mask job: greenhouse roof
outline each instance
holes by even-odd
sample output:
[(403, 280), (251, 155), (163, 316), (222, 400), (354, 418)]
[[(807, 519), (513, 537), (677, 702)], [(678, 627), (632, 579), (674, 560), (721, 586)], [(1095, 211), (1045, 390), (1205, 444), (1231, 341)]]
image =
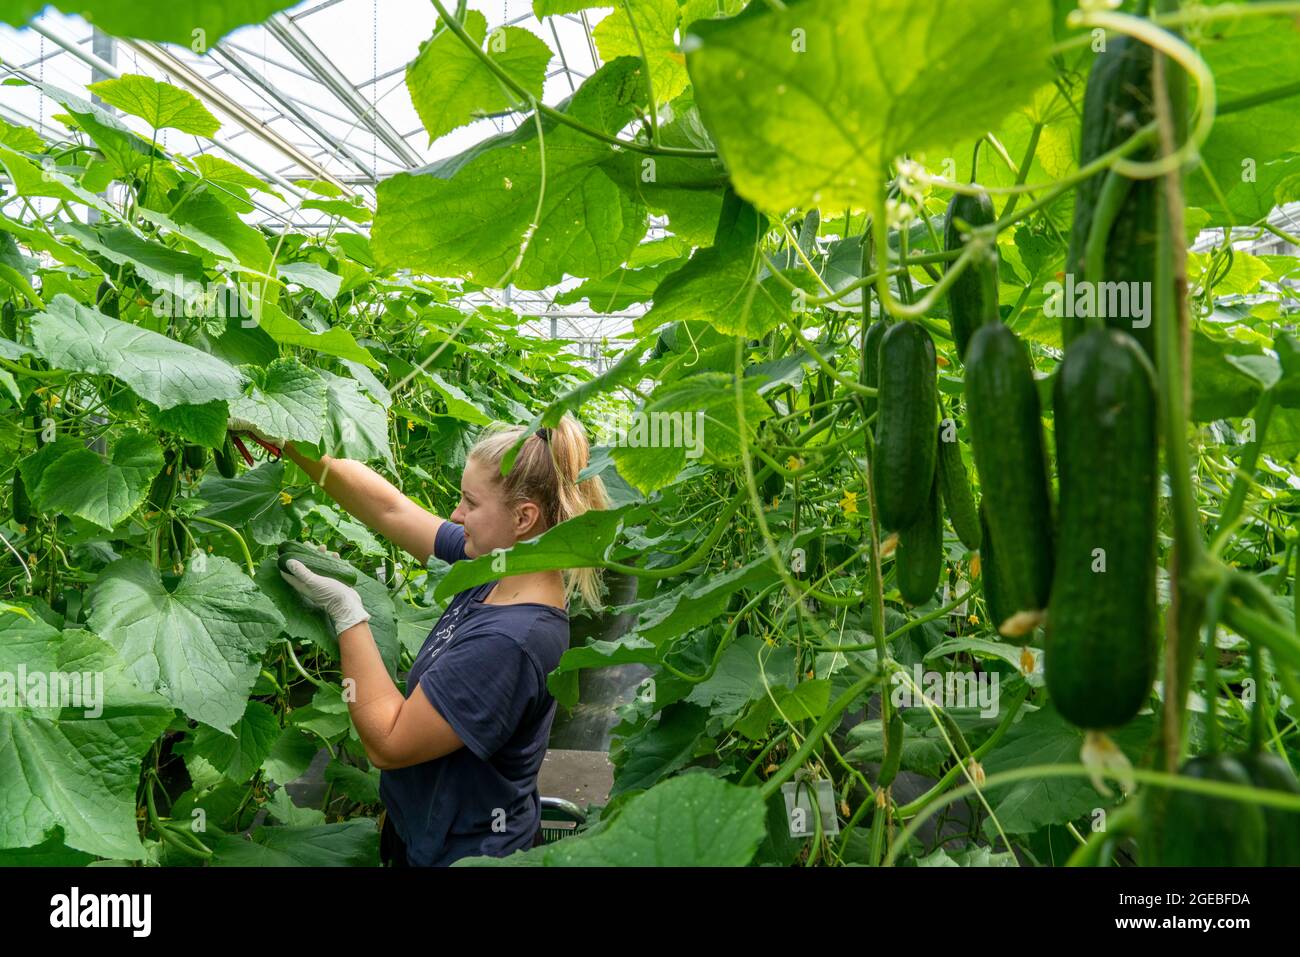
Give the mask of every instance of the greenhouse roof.
[[(79, 17), (63, 15), (51, 7), (22, 30), (0, 25), (0, 76), (47, 84), (88, 99), (88, 84), (121, 74), (140, 73), (191, 91), (222, 123), (212, 138), (163, 129), (159, 145), (187, 156), (210, 154), (228, 159), (274, 183), (285, 201), (260, 193), (251, 220), (296, 229), (328, 228), (331, 216), (298, 206), (309, 194), (294, 181), (323, 180), (373, 206), (377, 180), (453, 155), (495, 134), (515, 128), (522, 114), (510, 113), (482, 118), (431, 143), (404, 82), (407, 67), (433, 32), (438, 12), (426, 0), (306, 0), (261, 24), (239, 28), (201, 55), (186, 46), (108, 37)], [(610, 12), (607, 8), (537, 19), (530, 0), (490, 0), (471, 5), (485, 15), (488, 32), (505, 25), (529, 30), (548, 45), (552, 53), (543, 99), (553, 105), (567, 97), (602, 63), (590, 29)], [(33, 85), (10, 85), (0, 101), (0, 119), (39, 130), (48, 140), (68, 139), (72, 130), (57, 120), (62, 108)], [(581, 320), (603, 318), (580, 310), (550, 310), (551, 293), (514, 293), (509, 304), (523, 312), (543, 313), (568, 325), (557, 334), (590, 339), (597, 330)], [(148, 139), (151, 129), (137, 117), (121, 116), (121, 120)]]

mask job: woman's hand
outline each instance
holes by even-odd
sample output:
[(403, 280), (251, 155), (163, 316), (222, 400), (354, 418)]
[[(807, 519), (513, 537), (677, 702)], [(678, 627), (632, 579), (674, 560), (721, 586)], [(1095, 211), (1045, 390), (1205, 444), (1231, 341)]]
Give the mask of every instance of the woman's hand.
[(370, 617), (355, 589), (331, 577), (315, 574), (300, 561), (291, 558), (286, 564), (288, 572), (282, 571), (281, 576), (310, 606), (323, 610), (330, 621), (336, 636), (357, 624), (370, 621)]

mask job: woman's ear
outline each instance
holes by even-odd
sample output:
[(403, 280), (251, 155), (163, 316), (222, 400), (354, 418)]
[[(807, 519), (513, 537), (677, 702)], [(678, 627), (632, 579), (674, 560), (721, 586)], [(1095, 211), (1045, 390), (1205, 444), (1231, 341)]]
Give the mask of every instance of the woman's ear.
[(529, 530), (534, 529), (540, 517), (540, 509), (537, 504), (530, 501), (525, 501), (516, 508), (516, 525), (515, 532), (517, 536), (526, 534), (530, 536), (536, 533)]

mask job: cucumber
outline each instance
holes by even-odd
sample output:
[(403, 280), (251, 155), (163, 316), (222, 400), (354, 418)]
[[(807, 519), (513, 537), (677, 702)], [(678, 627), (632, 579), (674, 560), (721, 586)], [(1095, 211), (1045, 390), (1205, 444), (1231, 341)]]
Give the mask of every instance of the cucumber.
[(1094, 329), (1079, 337), (1066, 351), (1055, 381), (1054, 402), (1060, 502), (1054, 573), (1046, 636), (1045, 683), (1057, 710), (1072, 723), (1086, 729), (1108, 729), (1130, 721), (1148, 699), (1155, 674), (1158, 637), (1156, 583), (1158, 444), (1154, 374), (1149, 361), (1132, 337), (1111, 329)]
[(28, 525), (32, 516), (32, 506), (20, 471), (15, 469), (12, 485), (12, 512), (14, 521), (19, 525), (24, 526)]
[(36, 434), (36, 444), (38, 449), (48, 443), (43, 438), (45, 413), (44, 404), (39, 396), (34, 392), (27, 398), (25, 413), (29, 416)]
[(164, 513), (168, 508), (176, 490), (178, 479), (176, 464), (176, 453), (174, 449), (168, 448), (164, 454), (165, 463), (151, 484), (146, 500), (151, 510)]
[(349, 563), (305, 544), (292, 541), (286, 541), (279, 544), (277, 564), (281, 572), (288, 572), (287, 562), (291, 559), (299, 560), (312, 572), (339, 580), (350, 586), (354, 586), (357, 581), (357, 572)]
[(96, 308), (103, 314), (111, 318), (119, 318), (119, 302), (118, 297), (112, 285), (105, 279), (98, 288), (96, 295)]
[(187, 445), (184, 449), (183, 457), (185, 466), (190, 469), (195, 470), (203, 468), (207, 460), (207, 448), (201, 445)]
[[(872, 388), (878, 388), (879, 378), (879, 360), (881, 340), (890, 325), (881, 319), (868, 326), (865, 336), (862, 363), (862, 385)], [(878, 397), (864, 397), (864, 414), (867, 418), (878, 409)]]
[(972, 336), (966, 359), (965, 389), (973, 455), (980, 479), (987, 529), (982, 535), (982, 545), (996, 551), (1000, 611), (1009, 616), (998, 620), (999, 633), (1028, 644), (1031, 628), (1019, 621), (1007, 624), (1021, 612), (1036, 613), (1046, 609), (1052, 584), (1053, 546), (1051, 494), (1042, 431), (1038, 393), (1027, 348), (1005, 324), (997, 323), (981, 326)]
[[(1185, 791), (1152, 787), (1145, 796), (1144, 817), (1139, 846), (1143, 866), (1193, 866), (1197, 867), (1264, 866), (1267, 855), (1266, 823), (1260, 805)], [(1183, 777), (1251, 786), (1251, 778), (1235, 757), (1225, 754), (1195, 756), (1186, 763), (1180, 773)]]
[(989, 618), (996, 630), (1011, 614), (1005, 603), (997, 576), (991, 537), (988, 531), (987, 519), (983, 503), (978, 508), (981, 531), (980, 560), (980, 572), (983, 585), (983, 595)]
[[(1152, 88), (1153, 48), (1126, 35), (1107, 38), (1107, 49), (1095, 57), (1088, 77), (1083, 106), (1079, 163), (1081, 167), (1129, 139), (1137, 130), (1154, 119)], [(1136, 289), (1154, 289), (1157, 227), (1157, 194), (1162, 182), (1161, 178), (1128, 181), (1127, 192), (1105, 242), (1105, 261), (1097, 271), (1101, 280), (1114, 283), (1149, 283)], [(1076, 189), (1074, 213), (1066, 265), (1076, 284), (1085, 279), (1087, 242), (1097, 203), (1107, 176), (1105, 170), (1080, 183)], [(1132, 316), (1107, 316), (1106, 325), (1132, 334), (1155, 362), (1154, 324), (1148, 321), (1145, 327), (1134, 327)], [(1063, 317), (1063, 340), (1066, 347), (1084, 331), (1084, 319)], [(1151, 146), (1130, 155), (1131, 160), (1145, 161), (1154, 157)], [(1148, 320), (1152, 303), (1147, 294)]]
[[(1274, 807), (1261, 806), (1265, 820), (1267, 836), (1266, 866), (1300, 866), (1300, 811), (1290, 811)], [(1242, 754), (1235, 756), (1256, 787), (1300, 795), (1300, 786), (1295, 775), (1280, 757), (1270, 754)]]
[(930, 494), (921, 515), (910, 525), (900, 530), (897, 547), (894, 554), (897, 585), (904, 600), (912, 605), (921, 605), (931, 600), (939, 584), (944, 559), (942, 513), (940, 507), (938, 475), (931, 480)]
[(229, 479), (234, 477), (236, 472), (235, 452), (229, 431), (227, 432), (224, 443), (221, 448), (214, 450), (214, 460), (221, 477)]
[(785, 481), (784, 476), (774, 470), (764, 481), (760, 489), (760, 493), (762, 498), (765, 503), (770, 503), (783, 492), (785, 485)]
[(939, 442), (936, 470), (938, 475), (941, 495), (954, 529), (959, 539), (968, 549), (975, 550), (980, 548), (982, 538), (981, 523), (965, 466), (963, 462), (959, 441), (954, 437), (952, 442), (945, 441), (941, 432)]
[[(976, 329), (986, 323), (1000, 321), (998, 286), (998, 257), (995, 248), (988, 257), (972, 261), (953, 283), (948, 296), (951, 331), (955, 340), (959, 358), (964, 361), (970, 338)], [(964, 248), (963, 238), (954, 220), (959, 218), (972, 226), (982, 226), (996, 222), (997, 217), (990, 196), (982, 191), (975, 195), (955, 194), (948, 205), (944, 221), (944, 251), (960, 250)], [(951, 268), (951, 261), (945, 268)]]
[(892, 324), (881, 337), (879, 363), (879, 389), (875, 441), (876, 460), (873, 464), (873, 477), (880, 522), (885, 530), (901, 530), (919, 519), (928, 501), (935, 469), (936, 443), (938, 433), (936, 352), (930, 334), (918, 323), (909, 321)]
[(6, 301), (0, 309), (0, 336), (12, 340), (17, 339), (16, 309), (12, 301)]

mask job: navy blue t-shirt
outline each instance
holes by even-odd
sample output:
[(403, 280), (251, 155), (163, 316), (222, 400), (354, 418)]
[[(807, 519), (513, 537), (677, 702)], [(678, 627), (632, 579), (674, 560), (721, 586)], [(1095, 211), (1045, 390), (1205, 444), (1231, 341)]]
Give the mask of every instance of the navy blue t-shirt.
[[(458, 593), (440, 617), (414, 661), (405, 685), (408, 699), (417, 685), (466, 745), (440, 758), (401, 769), (381, 771), (380, 796), (414, 866), (443, 866), (463, 857), (479, 855), (503, 856), (531, 845), (541, 822), (537, 775), (545, 755), (556, 705), (546, 686), (546, 674), (555, 669), (570, 640), (568, 615), (561, 609), (538, 603), (495, 605), (482, 603), (495, 583), (487, 583)], [(463, 526), (445, 520), (435, 537), (434, 556), (449, 563), (466, 558)]]

